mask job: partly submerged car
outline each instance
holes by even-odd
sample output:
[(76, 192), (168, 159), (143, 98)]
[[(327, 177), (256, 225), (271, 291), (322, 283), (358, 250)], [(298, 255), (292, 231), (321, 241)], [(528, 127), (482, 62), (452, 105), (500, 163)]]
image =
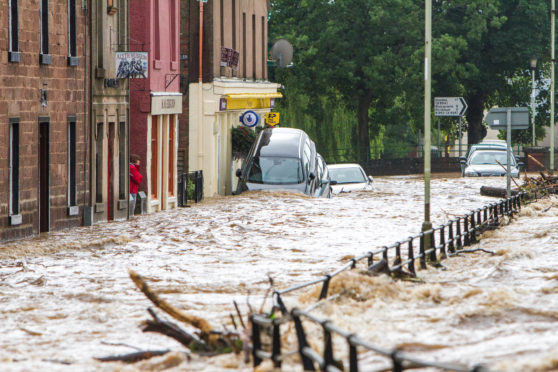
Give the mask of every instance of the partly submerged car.
[[(507, 151), (503, 150), (490, 150), (478, 149), (472, 152), (471, 152), (467, 159), (463, 158), (461, 159), (462, 171), (462, 175), (475, 177), (480, 176), (505, 176), (507, 173)], [(520, 168), (523, 164), (517, 162), (515, 157), (513, 155), (509, 158), (511, 159), (510, 168), (510, 175), (513, 177), (519, 177)]]
[(373, 190), (373, 177), (369, 175), (367, 176), (362, 167), (359, 164), (352, 163), (348, 164), (338, 164), (328, 165), (329, 174), (331, 181), (333, 193), (346, 192), (362, 190)]
[(303, 130), (291, 128), (268, 128), (261, 131), (253, 145), (241, 169), (236, 170), (238, 182), (235, 194), (239, 194), (248, 190), (280, 190), (300, 192), (310, 196), (331, 197), (330, 181), (325, 163), (321, 157), (316, 151), (315, 144)]
[(468, 156), (472, 153), (477, 150), (501, 150), (506, 151), (507, 149), (507, 142), (503, 140), (483, 140), (482, 142), (475, 144), (471, 145), (467, 153), (467, 157)]

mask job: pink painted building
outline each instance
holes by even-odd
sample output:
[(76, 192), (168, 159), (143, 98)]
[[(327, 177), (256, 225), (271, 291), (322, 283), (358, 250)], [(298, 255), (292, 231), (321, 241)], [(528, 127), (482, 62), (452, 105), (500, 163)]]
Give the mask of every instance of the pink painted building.
[(179, 91), (180, 78), (179, 59), (179, 43), (180, 5), (179, 0), (135, 0), (130, 8), (130, 30), (129, 47), (130, 51), (147, 53), (147, 64), (146, 77), (130, 78), (130, 153), (141, 156), (141, 171), (143, 179), (139, 190), (145, 192), (147, 199), (147, 213), (174, 208), (177, 206), (177, 162), (178, 116), (182, 111), (182, 95)]

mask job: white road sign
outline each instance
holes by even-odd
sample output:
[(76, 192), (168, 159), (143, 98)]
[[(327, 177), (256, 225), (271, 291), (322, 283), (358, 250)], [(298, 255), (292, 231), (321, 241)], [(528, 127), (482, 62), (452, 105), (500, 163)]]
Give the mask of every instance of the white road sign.
[(435, 97), (434, 108), (435, 116), (463, 116), (465, 113), (468, 107), (465, 101), (462, 97)]

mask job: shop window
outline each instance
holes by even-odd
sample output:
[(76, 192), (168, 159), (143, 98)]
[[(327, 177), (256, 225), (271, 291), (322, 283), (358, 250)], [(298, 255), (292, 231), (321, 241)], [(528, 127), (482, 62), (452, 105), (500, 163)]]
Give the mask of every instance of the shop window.
[(46, 65), (52, 63), (52, 58), (49, 52), (49, 19), (48, 15), (49, 11), (49, 0), (41, 0), (40, 11), (40, 63)]
[[(20, 169), (19, 165), (20, 159), (20, 141), (19, 118), (10, 118), (9, 143), (9, 212), (10, 216), (19, 216), (20, 212), (19, 173)], [(12, 225), (21, 223), (21, 218), (11, 218), (11, 223)]]
[(21, 54), (19, 50), (19, 15), (18, 0), (9, 0), (9, 43), (8, 62), (20, 62), (21, 58)]
[(76, 14), (76, 0), (68, 0), (68, 66), (78, 66), (77, 47)]

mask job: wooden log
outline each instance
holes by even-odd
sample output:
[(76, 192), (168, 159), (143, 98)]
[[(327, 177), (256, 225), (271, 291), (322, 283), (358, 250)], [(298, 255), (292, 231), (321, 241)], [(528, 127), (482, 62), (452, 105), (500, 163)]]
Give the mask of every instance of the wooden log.
[(129, 276), (136, 285), (153, 304), (176, 320), (189, 324), (199, 329), (201, 333), (200, 336), (207, 344), (217, 349), (221, 344), (219, 335), (212, 333), (213, 327), (204, 319), (200, 317), (184, 313), (168, 303), (151, 290), (143, 278), (133, 270), (129, 270)]
[[(480, 194), (484, 196), (489, 196), (493, 197), (506, 198), (507, 196), (507, 189), (505, 188), (501, 188), (486, 186), (482, 186), (480, 190)], [(512, 189), (511, 191), (511, 195), (516, 195), (518, 194), (518, 190)]]
[(176, 340), (191, 350), (202, 350), (207, 351), (208, 349), (206, 344), (195, 336), (183, 330), (177, 325), (173, 323), (159, 319), (153, 309), (148, 308), (148, 312), (153, 316), (153, 320), (148, 320), (143, 324), (142, 329), (143, 332), (154, 332), (163, 334)]

